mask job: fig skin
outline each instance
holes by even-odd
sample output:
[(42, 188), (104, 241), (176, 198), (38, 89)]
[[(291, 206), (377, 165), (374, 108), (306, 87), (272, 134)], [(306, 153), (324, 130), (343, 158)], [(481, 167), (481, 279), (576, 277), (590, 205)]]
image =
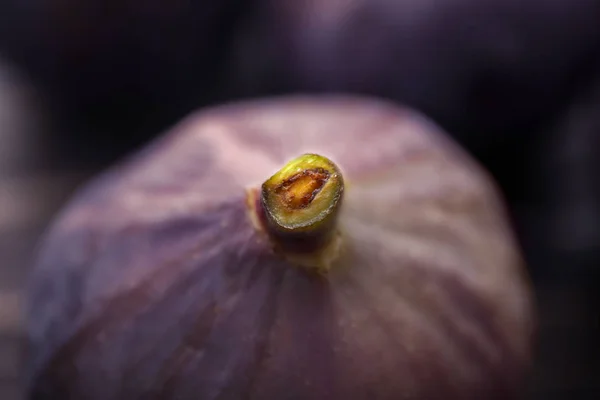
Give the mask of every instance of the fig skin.
[[(278, 98), (229, 105), (196, 113), (136, 155), (96, 179), (79, 192), (54, 223), (41, 246), (39, 258), (31, 276), (28, 328), (31, 373), (28, 394), (31, 399), (403, 399), (512, 399), (518, 395), (531, 361), (536, 317), (530, 286), (499, 195), (489, 176), (434, 124), (412, 110), (371, 99), (339, 96)], [(337, 223), (342, 243), (327, 274), (318, 276), (275, 251), (266, 226), (260, 224), (252, 192), (287, 162), (304, 153), (316, 153), (329, 158), (341, 169), (346, 187)]]

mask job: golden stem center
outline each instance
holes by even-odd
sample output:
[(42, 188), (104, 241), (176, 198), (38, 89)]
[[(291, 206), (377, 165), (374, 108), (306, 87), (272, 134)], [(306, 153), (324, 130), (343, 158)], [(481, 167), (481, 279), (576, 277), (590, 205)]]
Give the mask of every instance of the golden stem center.
[(289, 209), (300, 209), (308, 207), (315, 197), (325, 185), (331, 175), (323, 168), (312, 169), (304, 170), (288, 178), (275, 188), (274, 192)]

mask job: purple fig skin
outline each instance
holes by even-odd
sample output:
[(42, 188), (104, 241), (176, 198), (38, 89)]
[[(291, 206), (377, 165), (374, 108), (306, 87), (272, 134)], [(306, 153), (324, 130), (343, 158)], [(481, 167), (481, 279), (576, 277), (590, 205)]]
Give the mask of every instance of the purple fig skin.
[[(39, 257), (31, 277), (28, 328), (32, 372), (29, 389), (30, 399), (144, 399), (361, 400), (512, 399), (518, 395), (532, 360), (536, 321), (534, 303), (520, 253), (505, 215), (503, 203), (490, 177), (434, 124), (414, 111), (372, 99), (339, 96), (278, 98), (228, 105), (194, 114), (163, 137), (84, 187), (55, 221), (41, 247)], [(338, 164), (347, 183), (338, 221), (342, 244), (337, 258), (326, 275), (316, 276), (276, 254), (267, 233), (258, 227), (251, 192), (292, 158), (308, 152), (322, 154)]]

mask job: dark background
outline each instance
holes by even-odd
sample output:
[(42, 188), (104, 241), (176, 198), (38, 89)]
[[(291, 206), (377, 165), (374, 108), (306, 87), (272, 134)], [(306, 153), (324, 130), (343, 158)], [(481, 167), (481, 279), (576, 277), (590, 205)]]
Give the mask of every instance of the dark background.
[(541, 314), (538, 356), (526, 399), (600, 399), (600, 155), (600, 0), (188, 0), (0, 0), (0, 400), (20, 399), (20, 353), (23, 288), (37, 239), (51, 218), (78, 185), (91, 176), (150, 140), (193, 110), (225, 102), (262, 96), (298, 93), (350, 92), (381, 97), (413, 106), (438, 122), (494, 175), (505, 196), (534, 281)]

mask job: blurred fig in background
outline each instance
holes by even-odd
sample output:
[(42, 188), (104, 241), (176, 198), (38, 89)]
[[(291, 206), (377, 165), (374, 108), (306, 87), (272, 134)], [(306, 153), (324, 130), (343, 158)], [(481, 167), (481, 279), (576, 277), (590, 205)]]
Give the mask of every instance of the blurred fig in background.
[(374, 100), (338, 97), (296, 97), (239, 103), (195, 114), (137, 154), (85, 186), (61, 214), (47, 236), (32, 275), (28, 331), (32, 361), (31, 399), (222, 399), (371, 400), (427, 400), (518, 399), (532, 360), (536, 315), (519, 248), (507, 222), (503, 203), (490, 177), (435, 125), (413, 111)]
[[(546, 119), (569, 99), (573, 86), (600, 39), (600, 27), (597, 23), (600, 7), (598, 0), (557, 1), (533, 0), (449, 0), (433, 1), (411, 0), (301, 0), (290, 2), (264, 0), (258, 2), (246, 25), (240, 27), (237, 58), (231, 65), (241, 79), (247, 77), (247, 84), (254, 92), (258, 81), (265, 85), (280, 85), (279, 90), (346, 91), (375, 94), (411, 104), (449, 127), (473, 149), (496, 146), (502, 136), (521, 134), (517, 129)], [(242, 48), (249, 46), (252, 51), (243, 52)], [(587, 79), (589, 72), (578, 78)]]
[[(44, 127), (43, 108), (39, 101), (36, 90), (24, 76), (12, 65), (0, 57), (0, 182), (5, 178), (21, 177), (35, 167), (44, 156), (43, 147), (47, 138), (42, 134)], [(2, 219), (0, 216), (0, 227)]]

